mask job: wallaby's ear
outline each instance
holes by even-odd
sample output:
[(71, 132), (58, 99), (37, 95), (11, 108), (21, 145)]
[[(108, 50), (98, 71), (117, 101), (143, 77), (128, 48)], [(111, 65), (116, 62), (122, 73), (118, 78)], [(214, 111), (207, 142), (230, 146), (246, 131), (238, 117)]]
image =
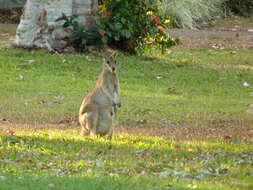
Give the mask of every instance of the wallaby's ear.
[(116, 58), (118, 54), (118, 52), (117, 51), (113, 51), (110, 57), (114, 59), (116, 59)]
[(100, 54), (104, 59), (105, 57), (106, 59), (107, 55), (105, 51), (101, 51)]

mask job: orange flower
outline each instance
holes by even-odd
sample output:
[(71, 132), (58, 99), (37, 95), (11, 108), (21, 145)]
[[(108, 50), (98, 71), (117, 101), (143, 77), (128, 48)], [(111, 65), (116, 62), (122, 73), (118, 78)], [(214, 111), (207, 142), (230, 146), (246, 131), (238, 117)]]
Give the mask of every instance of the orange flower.
[(99, 33), (102, 37), (107, 33), (105, 31), (99, 31)]
[(162, 22), (160, 20), (157, 16), (153, 15), (151, 16), (151, 20), (157, 24), (158, 25)]
[(160, 33), (165, 33), (165, 29), (161, 26), (159, 26), (158, 29)]

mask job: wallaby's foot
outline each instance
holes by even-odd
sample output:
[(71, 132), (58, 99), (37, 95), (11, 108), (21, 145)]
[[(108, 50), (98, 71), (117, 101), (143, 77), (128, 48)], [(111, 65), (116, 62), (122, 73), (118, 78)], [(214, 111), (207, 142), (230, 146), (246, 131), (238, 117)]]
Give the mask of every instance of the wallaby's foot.
[(112, 134), (111, 134), (108, 135), (108, 139), (111, 143), (113, 136)]
[(109, 141), (109, 145), (108, 149), (111, 150), (112, 149), (112, 145), (113, 133), (112, 133), (107, 136)]
[(82, 137), (88, 136), (89, 134), (89, 132), (81, 132), (80, 135)]
[(90, 132), (84, 128), (82, 128), (80, 134), (80, 136), (85, 137), (83, 136), (88, 136)]
[(90, 133), (90, 136), (94, 136), (93, 137), (97, 135), (96, 130), (97, 129), (93, 128)]

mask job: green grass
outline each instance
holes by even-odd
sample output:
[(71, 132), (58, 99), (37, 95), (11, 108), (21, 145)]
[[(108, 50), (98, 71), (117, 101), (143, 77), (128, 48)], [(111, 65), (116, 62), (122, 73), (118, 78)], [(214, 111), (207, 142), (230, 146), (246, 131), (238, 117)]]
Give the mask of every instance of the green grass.
[[(234, 50), (191, 49), (174, 49), (170, 55), (140, 56), (119, 55), (118, 60), (119, 66), (118, 70), (122, 89), (122, 107), (119, 112), (120, 123), (136, 124), (145, 122), (150, 125), (159, 126), (165, 121), (230, 119), (237, 119), (242, 120), (252, 118), (251, 114), (246, 114), (246, 105), (252, 103), (253, 93), (253, 50), (237, 50), (235, 55), (230, 53)], [(77, 115), (83, 96), (95, 83), (98, 75), (101, 70), (102, 59), (97, 54), (71, 55), (55, 55), (40, 51), (29, 51), (10, 49), (0, 49), (0, 102), (0, 117), (14, 122), (29, 123), (55, 123), (66, 117)], [(249, 87), (242, 86), (244, 82), (250, 83)]]
[[(167, 140), (162, 138), (126, 135), (113, 137), (112, 149), (108, 149), (109, 143), (106, 139), (95, 137), (81, 138), (78, 134), (79, 129), (67, 130), (58, 130), (52, 129), (38, 131), (18, 130), (12, 135), (4, 132), (0, 133), (0, 190), (11, 189), (25, 190), (42, 189), (76, 190), (81, 189), (128, 190), (186, 190), (190, 189), (209, 190), (252, 190), (253, 178), (253, 142), (245, 142), (234, 137), (228, 140), (186, 141)], [(253, 115), (246, 114), (247, 104), (252, 103), (253, 91), (253, 61), (252, 50), (239, 50), (229, 49), (223, 50), (174, 48), (169, 55), (156, 54), (152, 56), (132, 56), (120, 54), (118, 58), (120, 79), (122, 92), (122, 107), (119, 111), (120, 123), (134, 125), (143, 124), (160, 127), (171, 121), (197, 121), (205, 125), (207, 120), (249, 120)], [(102, 59), (96, 54), (70, 55), (61, 55), (49, 54), (43, 51), (29, 51), (1, 48), (0, 53), (0, 118), (4, 118), (15, 123), (23, 123), (42, 124), (55, 123), (64, 118), (77, 115), (80, 104), (84, 95), (95, 83), (101, 68)], [(242, 86), (244, 82), (250, 83), (249, 87)]]
[(70, 131), (53, 130), (49, 131), (17, 131), (16, 135), (0, 134), (0, 189), (17, 189), (21, 190), (38, 189), (106, 189), (110, 190), (115, 189), (132, 189), (136, 190), (147, 189), (179, 190), (194, 189), (226, 190), (231, 189), (251, 189), (253, 182), (253, 144), (233, 139), (226, 141), (180, 141), (166, 140), (161, 138), (137, 136), (118, 136), (113, 138), (112, 145), (112, 149), (108, 151), (108, 141), (102, 138), (83, 138), (79, 137), (76, 131)]
[(233, 18), (229, 18), (219, 19), (217, 20), (212, 23), (213, 24), (217, 26), (232, 25), (245, 24), (249, 25), (247, 24), (251, 24), (251, 26), (253, 22), (253, 18), (236, 17), (235, 17), (231, 17)]

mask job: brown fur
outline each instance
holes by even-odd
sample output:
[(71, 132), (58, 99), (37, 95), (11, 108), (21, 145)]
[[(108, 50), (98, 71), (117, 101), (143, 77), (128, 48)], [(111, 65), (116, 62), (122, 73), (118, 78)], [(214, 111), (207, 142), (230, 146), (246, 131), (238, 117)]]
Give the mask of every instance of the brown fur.
[(116, 123), (116, 105), (120, 106), (120, 101), (119, 82), (116, 70), (115, 54), (109, 57), (105, 56), (105, 62), (103, 66), (103, 69), (99, 76), (95, 86), (84, 98), (79, 111), (79, 121), (81, 125), (81, 136), (88, 135), (89, 134), (93, 136), (98, 134), (101, 135), (112, 135), (114, 126)]

